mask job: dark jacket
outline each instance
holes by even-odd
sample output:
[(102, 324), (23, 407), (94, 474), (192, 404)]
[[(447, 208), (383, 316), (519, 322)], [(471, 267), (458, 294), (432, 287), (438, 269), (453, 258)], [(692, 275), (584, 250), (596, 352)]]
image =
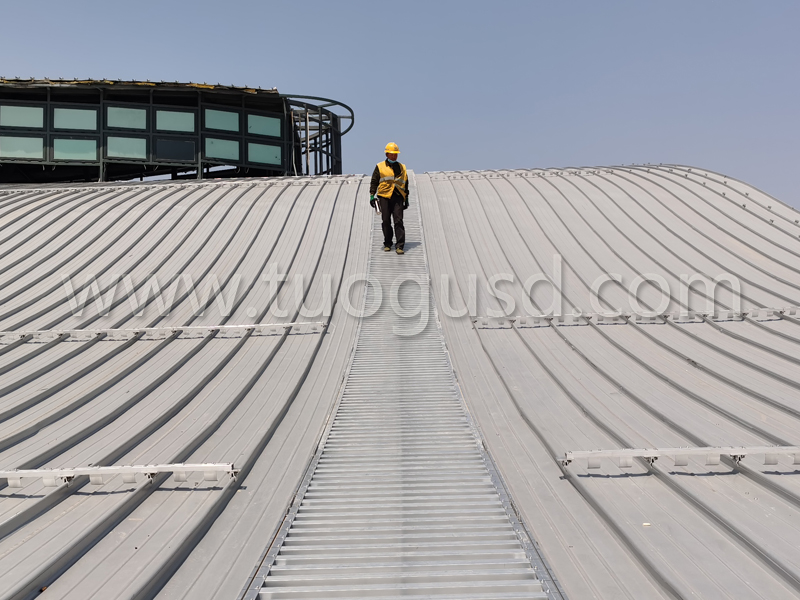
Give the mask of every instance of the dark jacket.
[[(377, 165), (376, 165), (371, 178), (370, 188), (369, 192), (370, 196), (374, 196), (377, 190), (380, 180), (380, 172)], [(386, 159), (386, 164), (391, 167), (395, 175), (396, 176), (400, 176), (401, 172), (400, 162), (391, 163)], [(406, 198), (407, 200), (409, 198), (408, 185), (407, 180), (405, 186)], [(400, 193), (396, 189), (393, 195), (400, 196)], [(400, 199), (402, 202), (402, 195)]]

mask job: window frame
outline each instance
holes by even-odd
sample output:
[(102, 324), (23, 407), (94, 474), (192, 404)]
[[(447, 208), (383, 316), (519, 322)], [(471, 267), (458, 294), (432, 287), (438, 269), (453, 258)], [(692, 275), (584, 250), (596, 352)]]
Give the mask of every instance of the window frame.
[(0, 157), (0, 162), (8, 161), (37, 162), (48, 162), (49, 152), (49, 141), (46, 132), (40, 132), (34, 133), (29, 130), (9, 129), (1, 129), (0, 136), (5, 137), (18, 137), (40, 139), (43, 141), (43, 158), (17, 157)]
[[(186, 165), (197, 164), (201, 149), (197, 148), (201, 144), (199, 136), (184, 136), (184, 137), (165, 135), (153, 135), (150, 153), (152, 158), (152, 162), (156, 162), (160, 164), (179, 164)], [(194, 156), (191, 160), (165, 159), (158, 157), (157, 148), (158, 140), (186, 142), (193, 142), (195, 146)]]
[[(102, 128), (102, 117), (100, 113), (103, 108), (99, 105), (75, 104), (54, 103), (49, 105), (49, 111), (50, 125), (47, 132), (54, 134), (58, 134), (61, 132), (84, 132), (99, 135)], [(96, 114), (96, 126), (94, 130), (80, 129), (70, 129), (56, 128), (55, 123), (55, 109), (94, 110)]]
[[(145, 105), (132, 103), (102, 102), (103, 113), (102, 128), (104, 134), (106, 131), (117, 132), (126, 132), (130, 133), (134, 132), (141, 135), (145, 135), (151, 133), (152, 121), (152, 117), (151, 113), (152, 105)], [(145, 111), (145, 128), (141, 129), (110, 126), (108, 122), (108, 108), (136, 109)]]
[[(146, 163), (151, 162), (152, 149), (151, 136), (145, 133), (138, 135), (119, 135), (118, 131), (103, 131), (103, 149), (102, 154), (104, 162), (125, 163), (131, 162), (140, 163)], [(108, 151), (108, 141), (109, 137), (115, 137), (141, 140), (145, 140), (145, 158), (122, 157), (114, 156), (109, 156)], [(124, 130), (130, 132), (131, 130)]]
[[(103, 139), (98, 135), (90, 136), (78, 134), (73, 135), (69, 134), (52, 133), (49, 137), (48, 152), (50, 161), (62, 164), (87, 165), (95, 165), (99, 163), (102, 152), (101, 144)], [(92, 140), (96, 142), (96, 158), (92, 160), (55, 158), (55, 143), (56, 139), (77, 140)]]
[[(186, 107), (177, 107), (166, 105), (152, 105), (153, 114), (151, 132), (153, 134), (158, 134), (164, 136), (170, 136), (199, 137), (199, 129), (200, 131), (198, 109)], [(192, 132), (158, 129), (158, 111), (166, 112), (189, 113), (193, 114), (194, 118), (194, 129)]]
[[(201, 160), (204, 162), (214, 162), (220, 164), (237, 164), (242, 165), (246, 163), (242, 159), (242, 144), (243, 140), (241, 137), (231, 136), (204, 135), (202, 137), (202, 153)], [(209, 157), (206, 152), (207, 139), (214, 139), (224, 141), (237, 142), (239, 149), (239, 157), (236, 159), (213, 157)]]
[[(240, 109), (224, 106), (201, 103), (202, 115), (202, 131), (204, 132), (208, 131), (213, 133), (222, 132), (223, 135), (243, 137), (244, 136), (243, 127), (242, 109)], [(220, 112), (234, 113), (237, 115), (238, 123), (238, 128), (236, 131), (225, 129), (218, 129), (207, 126), (206, 111), (209, 110)]]
[[(286, 152), (285, 144), (281, 143), (263, 143), (267, 140), (274, 139), (264, 137), (255, 139), (251, 137), (249, 137), (244, 140), (246, 145), (246, 159), (245, 163), (249, 166), (252, 166), (260, 168), (274, 168), (278, 167), (283, 168), (285, 162)], [(250, 158), (250, 144), (255, 144), (265, 146), (276, 147), (280, 148), (280, 163), (267, 163), (251, 161)]]
[(271, 140), (279, 140), (283, 141), (284, 127), (285, 125), (283, 116), (276, 113), (259, 113), (251, 111), (246, 111), (245, 119), (246, 123), (245, 123), (249, 128), (249, 117), (252, 116), (278, 119), (279, 131), (279, 136), (274, 136), (266, 134), (262, 134), (252, 133), (248, 131), (244, 131), (243, 133), (247, 138), (256, 137), (260, 139)]
[(13, 100), (15, 101), (0, 101), (0, 106), (5, 106), (27, 108), (38, 108), (42, 110), (42, 127), (21, 126), (7, 125), (0, 125), (0, 131), (21, 131), (40, 132), (45, 134), (49, 131), (48, 112), (47, 107), (49, 103), (41, 102), (26, 102)]

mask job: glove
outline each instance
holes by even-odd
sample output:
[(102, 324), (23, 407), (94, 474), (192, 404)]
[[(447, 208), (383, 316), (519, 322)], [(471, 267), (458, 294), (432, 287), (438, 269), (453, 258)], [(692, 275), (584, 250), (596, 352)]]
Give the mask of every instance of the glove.
[(409, 206), (409, 202), (407, 198), (406, 198), (403, 203), (403, 210), (407, 209)]
[(369, 202), (370, 206), (374, 209), (376, 206), (376, 200), (374, 195), (371, 195), (370, 198)]

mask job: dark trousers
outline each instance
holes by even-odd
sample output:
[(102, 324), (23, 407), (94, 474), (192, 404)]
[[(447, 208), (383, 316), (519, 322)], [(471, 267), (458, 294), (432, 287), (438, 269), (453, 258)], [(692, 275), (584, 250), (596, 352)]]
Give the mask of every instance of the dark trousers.
[[(382, 219), (382, 229), (384, 237), (384, 243), (385, 247), (392, 247), (393, 232), (396, 236), (396, 248), (403, 249), (405, 240), (405, 231), (403, 221), (403, 199), (400, 194), (396, 193), (390, 198), (378, 196)], [(391, 222), (393, 218), (394, 224), (394, 232)]]

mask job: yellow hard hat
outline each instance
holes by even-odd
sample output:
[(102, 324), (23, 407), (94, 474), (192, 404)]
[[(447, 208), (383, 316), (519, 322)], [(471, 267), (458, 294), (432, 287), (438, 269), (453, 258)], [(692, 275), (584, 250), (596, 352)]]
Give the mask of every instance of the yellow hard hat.
[(385, 153), (394, 154), (398, 154), (400, 153), (399, 148), (397, 144), (393, 142), (391, 142), (386, 145), (385, 149)]

